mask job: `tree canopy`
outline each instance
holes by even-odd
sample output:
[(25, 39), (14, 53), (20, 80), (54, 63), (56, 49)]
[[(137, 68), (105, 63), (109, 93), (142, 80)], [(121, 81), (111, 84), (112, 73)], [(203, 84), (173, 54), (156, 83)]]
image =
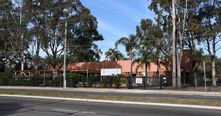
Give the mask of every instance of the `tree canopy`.
[[(103, 40), (102, 35), (97, 31), (97, 27), (98, 23), (95, 16), (91, 15), (90, 10), (83, 6), (80, 0), (65, 0), (67, 1), (60, 0), (56, 1), (46, 0), (42, 1), (36, 0), (3, 0), (1, 2), (0, 17), (1, 33), (0, 31), (1, 50), (9, 51), (18, 53), (17, 51), (31, 55), (32, 59), (32, 64), (38, 67), (39, 62), (41, 58), (40, 52), (44, 52), (46, 54), (45, 61), (50, 65), (55, 68), (57, 64), (61, 63), (63, 55), (64, 47), (64, 36), (65, 29), (67, 29), (67, 34), (68, 46), (67, 50), (68, 56), (69, 61), (98, 61), (100, 58), (101, 51), (94, 42)], [(65, 26), (66, 21), (69, 26), (65, 27)], [(17, 56), (21, 58), (21, 56)]]

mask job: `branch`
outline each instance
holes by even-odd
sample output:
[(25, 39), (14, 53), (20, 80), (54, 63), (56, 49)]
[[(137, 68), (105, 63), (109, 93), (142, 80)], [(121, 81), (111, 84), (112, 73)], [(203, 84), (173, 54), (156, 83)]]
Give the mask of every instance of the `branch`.
[(221, 41), (221, 40), (218, 40), (214, 43), (216, 44)]
[(51, 55), (50, 54), (46, 48), (42, 47), (41, 47), (44, 52), (46, 53), (48, 57), (49, 57), (53, 56)]
[(9, 32), (13, 38), (14, 35), (10, 30), (9, 28)]
[(219, 51), (217, 50), (221, 49), (221, 47), (218, 48), (214, 51)]
[[(57, 51), (57, 53), (59, 53), (59, 56), (61, 56), (62, 53), (64, 51), (64, 48), (61, 48), (60, 50)], [(60, 52), (60, 53), (59, 52)]]
[(15, 23), (18, 24), (18, 23), (13, 15), (11, 11), (10, 12), (10, 13)]
[(210, 44), (208, 39), (206, 39), (207, 47), (207, 51), (210, 53), (208, 54), (212, 54), (210, 48)]

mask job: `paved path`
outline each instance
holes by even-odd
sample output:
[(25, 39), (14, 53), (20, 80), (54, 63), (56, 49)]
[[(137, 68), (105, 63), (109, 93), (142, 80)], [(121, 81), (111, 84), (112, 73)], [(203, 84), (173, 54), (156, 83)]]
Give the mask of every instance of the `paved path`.
[(153, 106), (133, 105), (129, 105), (105, 103), (85, 102), (74, 101), (56, 100), (40, 99), (26, 98), (4, 97), (0, 97), (0, 115), (3, 116), (219, 116), (221, 115), (221, 111), (215, 110), (207, 110), (184, 108), (167, 107), (163, 106)]
[(68, 88), (65, 90), (64, 90), (61, 88), (43, 87), (15, 87), (1, 86), (0, 89), (9, 90), (28, 91), (34, 91), (49, 92), (72, 93), (82, 94), (101, 95), (122, 96), (144, 97), (149, 97), (168, 98), (177, 98), (196, 99), (214, 99), (221, 100), (221, 93), (217, 92), (208, 92), (210, 93), (202, 92), (198, 92), (174, 91), (156, 90), (140, 90), (132, 89), (134, 90), (122, 89), (105, 89), (87, 88)]

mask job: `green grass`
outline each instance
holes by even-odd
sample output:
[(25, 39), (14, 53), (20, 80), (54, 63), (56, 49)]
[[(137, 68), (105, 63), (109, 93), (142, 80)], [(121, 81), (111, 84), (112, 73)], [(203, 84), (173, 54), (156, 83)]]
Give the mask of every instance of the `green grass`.
[(103, 95), (99, 95), (81, 94), (70, 93), (54, 92), (44, 92), (28, 91), (24, 91), (18, 90), (20, 91), (12, 90), (0, 90), (0, 94), (5, 94), (18, 95), (22, 95), (39, 96), (57, 97), (75, 98), (90, 99), (108, 100), (121, 101), (130, 101), (143, 102), (160, 103), (164, 103), (181, 104), (186, 104), (199, 105), (216, 106), (221, 106), (221, 100), (205, 99), (193, 99), (175, 98), (166, 98), (148, 97), (139, 97), (123, 96), (119, 96)]

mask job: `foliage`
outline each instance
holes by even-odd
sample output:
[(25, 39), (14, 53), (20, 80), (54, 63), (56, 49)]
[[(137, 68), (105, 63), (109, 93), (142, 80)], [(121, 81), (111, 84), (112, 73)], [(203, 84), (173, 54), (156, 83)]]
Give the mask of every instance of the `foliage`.
[(103, 77), (102, 81), (103, 87), (106, 87), (104, 88), (108, 87), (112, 87), (114, 82), (114, 77), (112, 76), (106, 76), (108, 77)]
[(0, 85), (9, 85), (11, 80), (12, 80), (13, 76), (13, 71), (12, 70), (8, 70), (2, 73), (0, 73)]
[(79, 78), (77, 77), (80, 77), (76, 74), (74, 73), (72, 74), (67, 74), (67, 86), (73, 87), (77, 87), (77, 86), (79, 82)]
[(122, 84), (122, 80), (126, 78), (125, 75), (120, 74), (118, 75), (114, 78), (114, 84), (116, 88), (120, 88), (120, 87)]
[(124, 59), (124, 55), (119, 51), (115, 49), (110, 48), (105, 54), (106, 58), (107, 59), (111, 61), (116, 61)]
[[(69, 56), (67, 57), (73, 61), (98, 61), (100, 58), (101, 51), (95, 43), (97, 41), (103, 40), (102, 35), (97, 31), (97, 27), (98, 23), (95, 17), (90, 14), (90, 10), (83, 6), (79, 0), (56, 1), (46, 0), (42, 1), (36, 0), (2, 0), (0, 3), (0, 50), (0, 54), (4, 56), (1, 58), (1, 62), (5, 65), (8, 63), (17, 65), (21, 62), (22, 58), (22, 53), (26, 54), (24, 58), (30, 63), (26, 66), (33, 65), (30, 67), (37, 69), (41, 66), (37, 64), (41, 63), (40, 59), (40, 51), (42, 50), (47, 56), (45, 63), (50, 64), (54, 69), (61, 61), (62, 56), (64, 49), (63, 50), (64, 45), (63, 43), (64, 39), (65, 23), (66, 21), (68, 23), (67, 30), (68, 47), (67, 51)], [(3, 57), (7, 60), (2, 61)], [(31, 58), (27, 57), (31, 56)]]
[(115, 42), (115, 45), (116, 49), (119, 45), (123, 45), (124, 46), (127, 53), (127, 56), (129, 56), (131, 60), (132, 59), (133, 59), (135, 55), (135, 51), (133, 50), (135, 50), (136, 42), (136, 36), (135, 35), (131, 35), (127, 38), (128, 37), (123, 37), (121, 38)]

